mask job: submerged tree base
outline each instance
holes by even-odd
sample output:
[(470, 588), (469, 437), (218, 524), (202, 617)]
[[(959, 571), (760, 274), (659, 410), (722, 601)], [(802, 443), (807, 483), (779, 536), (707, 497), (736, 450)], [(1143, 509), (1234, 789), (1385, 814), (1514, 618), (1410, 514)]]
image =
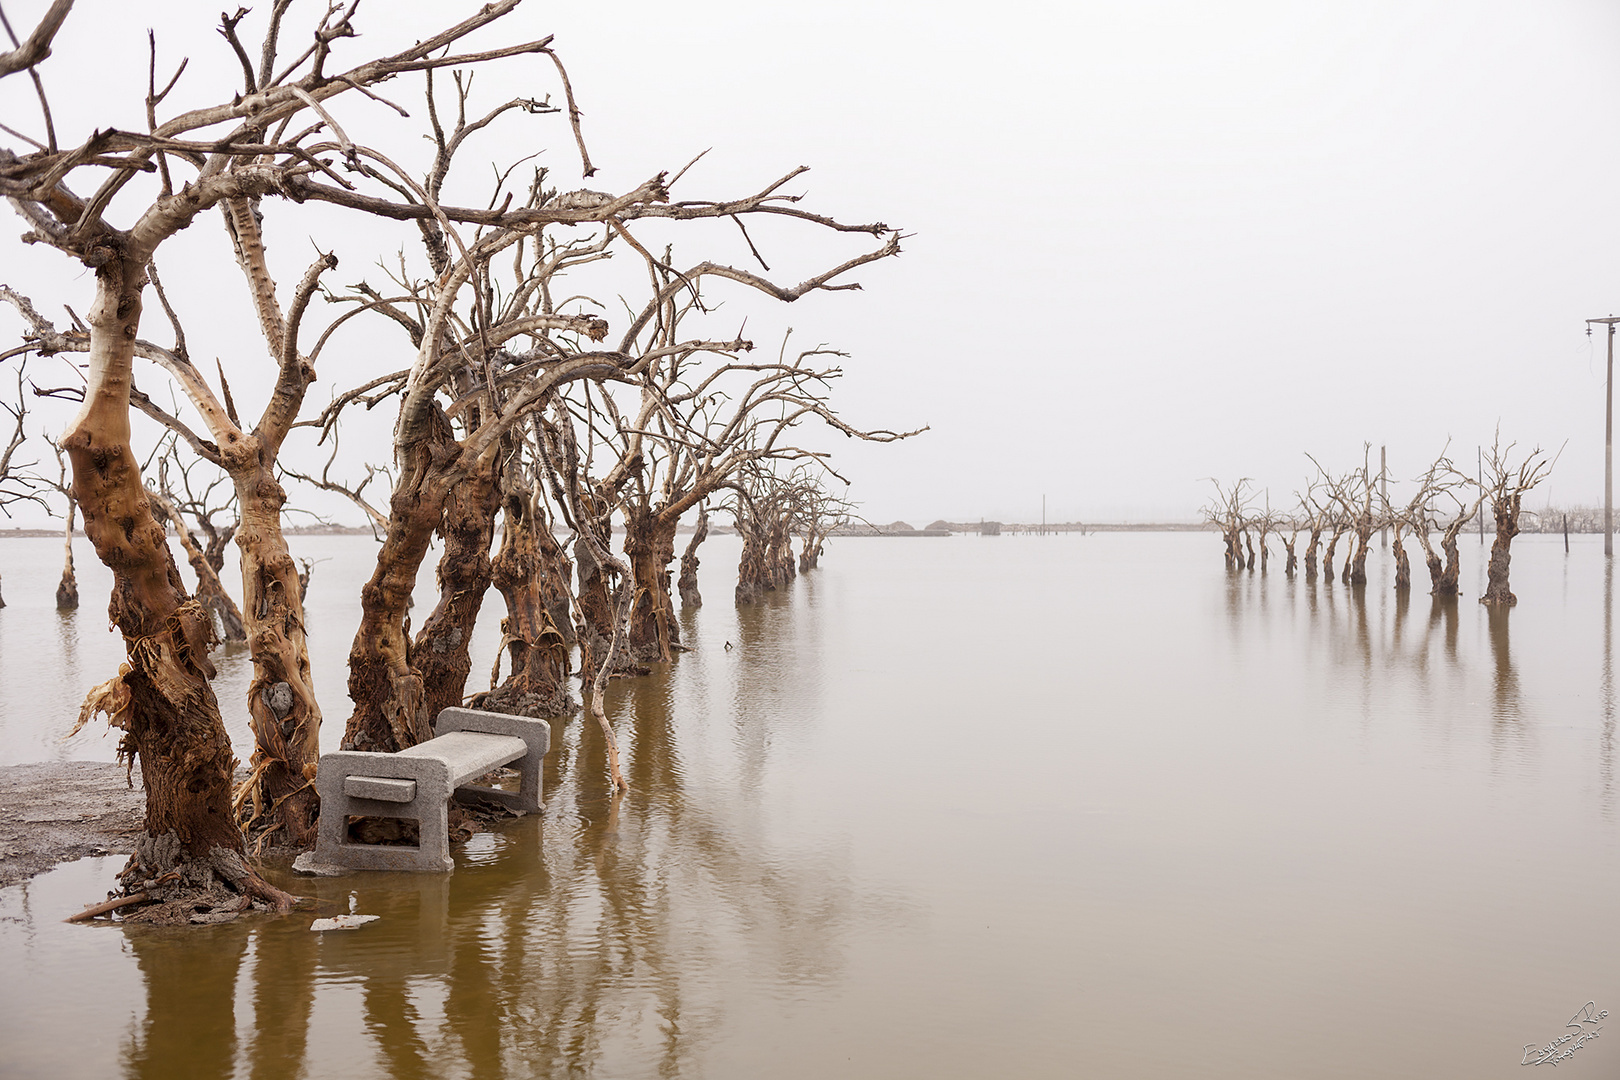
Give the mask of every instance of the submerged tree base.
[(189, 855), (175, 833), (160, 836), (142, 835), (136, 843), (136, 850), (118, 876), (120, 890), (105, 902), (68, 919), (81, 922), (97, 914), (118, 912), (122, 921), (159, 925), (208, 925), (231, 921), (249, 911), (282, 913), (291, 910), (299, 899), (269, 884), (235, 852), (217, 846), (204, 857)]

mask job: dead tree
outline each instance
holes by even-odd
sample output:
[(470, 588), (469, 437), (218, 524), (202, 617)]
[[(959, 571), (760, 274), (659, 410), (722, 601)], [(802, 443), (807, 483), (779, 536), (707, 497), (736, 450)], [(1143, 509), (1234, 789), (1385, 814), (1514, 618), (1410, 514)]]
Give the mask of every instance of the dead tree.
[[(1411, 528), (1425, 550), (1426, 563), (1431, 579), (1431, 594), (1440, 597), (1457, 596), (1460, 572), (1459, 535), (1479, 510), (1485, 496), (1481, 490), (1471, 503), (1465, 495), (1475, 485), (1473, 479), (1457, 469), (1443, 452), (1425, 476), (1425, 483), (1432, 485), (1431, 499), (1420, 507), (1418, 519)], [(1442, 498), (1453, 504), (1450, 516), (1444, 519), (1437, 516), (1432, 503)], [(1435, 552), (1431, 534), (1440, 531), (1440, 552)]]
[(1321, 536), (1324, 530), (1330, 526), (1332, 518), (1332, 502), (1322, 497), (1319, 480), (1308, 481), (1305, 492), (1297, 493), (1301, 507), (1300, 521), (1302, 530), (1308, 531), (1304, 560), (1306, 581), (1314, 581), (1317, 576), (1319, 561), (1318, 554)]
[[(637, 593), (634, 563), (616, 558), (603, 538), (611, 535), (612, 502), (593, 489), (586, 468), (582, 469), (567, 407), (557, 400), (550, 422), (540, 417), (541, 436), (536, 443), (543, 471), (553, 486), (559, 509), (577, 536), (576, 551), (580, 563), (588, 561), (603, 594), (610, 578), (619, 580), (612, 612), (606, 621), (596, 620), (595, 626), (609, 626), (607, 647), (598, 658), (586, 652), (592, 645), (582, 631), (581, 689), (604, 736), (610, 775), (616, 791), (629, 789), (621, 768), (616, 735), (605, 711), (605, 688), (610, 677), (618, 670), (618, 656), (627, 643), (633, 599)], [(585, 589), (582, 577), (580, 603), (585, 604)]]
[(1343, 570), (1343, 584), (1365, 584), (1367, 579), (1365, 566), (1371, 538), (1382, 525), (1381, 517), (1375, 512), (1374, 499), (1377, 485), (1369, 470), (1370, 444), (1364, 443), (1364, 461), (1362, 467), (1338, 477), (1333, 477), (1311, 456), (1312, 463), (1317, 465), (1327, 496), (1337, 505), (1335, 531), (1328, 545), (1326, 571), (1330, 578), (1333, 552), (1339, 537), (1348, 532), (1354, 536), (1356, 543), (1351, 555), (1347, 557)]
[[(765, 462), (824, 462), (828, 454), (806, 445), (804, 424), (813, 421), (842, 436), (873, 442), (890, 442), (910, 437), (915, 431), (860, 430), (843, 421), (832, 408), (829, 388), (843, 373), (833, 362), (846, 354), (821, 347), (788, 356), (786, 338), (775, 361), (746, 362), (737, 355), (753, 348), (747, 341), (713, 342), (680, 338), (677, 323), (700, 303), (695, 284), (710, 271), (698, 266), (680, 276), (694, 283), (688, 292), (679, 294), (680, 278), (672, 275), (656, 299), (664, 314), (642, 313), (659, 330), (641, 349), (658, 351), (645, 366), (639, 410), (633, 418), (619, 418), (610, 398), (603, 394), (603, 412), (614, 421), (617, 439), (603, 440), (617, 450), (617, 460), (600, 487), (619, 499), (625, 525), (624, 552), (635, 565), (639, 593), (632, 603), (628, 658), (633, 663), (668, 661), (680, 646), (670, 585), (676, 531), (682, 514), (719, 490), (730, 479)], [(863, 261), (888, 255), (887, 245)], [(743, 274), (757, 289), (763, 281)]]
[[(32, 472), (34, 463), (22, 463), (15, 459), (16, 452), (25, 442), (24, 427), (27, 409), (23, 366), (18, 364), (15, 401), (0, 401), (0, 407), (12, 420), (12, 430), (4, 449), (0, 454), (0, 511), (10, 517), (12, 505), (23, 502), (30, 502), (49, 509), (38, 492), (45, 483)], [(6, 605), (0, 596), (0, 609)]]
[(1249, 502), (1252, 496), (1247, 489), (1251, 482), (1249, 478), (1241, 478), (1228, 488), (1212, 477), (1208, 479), (1216, 491), (1215, 497), (1201, 509), (1201, 513), (1206, 521), (1213, 525), (1221, 532), (1225, 546), (1225, 560), (1227, 571), (1243, 570), (1248, 562), (1243, 551), (1242, 544)]
[[(1246, 529), (1253, 529), (1257, 536), (1260, 566), (1261, 572), (1265, 573), (1268, 565), (1269, 553), (1268, 539), (1272, 533), (1280, 533), (1286, 525), (1285, 519), (1270, 508), (1268, 493), (1265, 497), (1264, 508), (1248, 517), (1245, 523)], [(1254, 568), (1253, 547), (1251, 548), (1248, 563), (1249, 570)], [(1291, 557), (1291, 546), (1289, 552)]]
[[(471, 707), (528, 716), (553, 717), (567, 714), (576, 706), (569, 693), (571, 633), (569, 585), (571, 566), (555, 536), (537, 461), (525, 469), (521, 460), (506, 468), (502, 483), (502, 536), (499, 550), (492, 562), (492, 581), (505, 600), (507, 615), (501, 622), (502, 636), (488, 692), (473, 696)], [(501, 659), (507, 660), (509, 673), (504, 681), (500, 678)]]
[(802, 521), (803, 507), (820, 492), (819, 478), (802, 465), (782, 476), (771, 462), (750, 464), (733, 486), (734, 495), (728, 502), (737, 531), (743, 540), (735, 599), (739, 605), (761, 601), (766, 593), (786, 588), (796, 575), (796, 562), (792, 549), (792, 536)]
[(849, 501), (834, 495), (818, 484), (814, 490), (806, 492), (800, 507), (800, 527), (802, 531), (802, 544), (799, 565), (800, 572), (805, 573), (818, 567), (826, 537), (833, 531), (848, 522), (853, 506)]
[(1512, 539), (1518, 534), (1522, 497), (1548, 476), (1556, 460), (1547, 458), (1541, 448), (1536, 447), (1515, 463), (1512, 456), (1516, 443), (1501, 444), (1499, 428), (1491, 452), (1484, 459), (1485, 480), (1481, 496), (1490, 500), (1495, 532), (1487, 573), (1487, 587), (1479, 602), (1491, 605), (1512, 606), (1518, 601), (1508, 586)]
[(1429, 525), (1424, 508), (1444, 489), (1446, 479), (1441, 471), (1440, 462), (1445, 460), (1443, 450), (1441, 458), (1416, 480), (1418, 487), (1407, 504), (1401, 508), (1395, 508), (1383, 495), (1383, 509), (1385, 520), (1391, 524), (1393, 532), (1392, 544), (1395, 562), (1395, 589), (1399, 592), (1409, 592), (1411, 583), (1410, 566), (1404, 546), (1403, 534), (1408, 531), (1417, 533), (1429, 561), (1432, 579), (1437, 583), (1440, 575), (1438, 556), (1433, 554), (1429, 538)]
[(680, 573), (677, 583), (683, 606), (694, 610), (702, 606), (702, 598), (698, 583), (698, 572), (700, 561), (697, 551), (708, 535), (708, 511), (706, 506), (700, 506), (697, 524), (681, 558)]
[[(95, 296), (87, 320), (89, 366), (84, 405), (64, 438), (87, 535), (115, 578), (111, 616), (130, 644), (127, 670), (98, 689), (85, 708), (102, 711), (126, 732), (125, 751), (140, 757), (148, 793), (146, 831), (131, 873), (152, 878), (175, 868), (199, 881), (221, 876), (246, 893), (283, 906), (291, 901), (242, 864), (243, 839), (231, 805), (232, 754), (209, 682), (213, 672), (205, 653), (211, 629), (208, 613), (184, 592), (129, 447), (131, 380), (145, 286), (154, 280), (153, 257), (164, 242), (210, 207), (224, 205), (239, 221), (253, 199), (269, 196), (336, 203), (365, 213), (416, 220), (442, 215), (491, 217), (490, 211), (468, 211), (364, 192), (330, 166), (335, 157), (358, 170), (369, 157), (346, 136), (331, 114), (336, 100), (398, 75), (546, 51), (546, 39), (469, 55), (449, 55), (455, 42), (511, 12), (516, 0), (502, 0), (401, 52), (339, 73), (325, 71), (335, 39), (354, 36), (348, 9), (328, 8), (303, 55), (276, 75), (277, 40), (284, 4), (275, 8), (256, 73), (236, 33), (240, 15), (226, 18), (221, 32), (242, 61), (244, 85), (210, 105), (158, 122), (157, 109), (173, 87), (147, 83), (145, 132), (102, 128), (72, 150), (60, 150), (46, 110), (45, 139), (23, 154), (0, 149), (0, 191), (32, 226), (29, 236), (80, 260), (95, 273)], [(257, 472), (264, 495), (258, 505), (242, 500), (244, 559), (281, 500), (272, 465), (297, 403), (277, 395), (257, 430), (244, 433), (226, 409), (203, 414), (228, 473)], [(303, 721), (254, 704), (265, 692), (249, 698), (258, 745), (254, 774), (262, 780), (271, 769), (286, 775), (287, 791), (265, 810), (302, 801), (299, 826), (313, 817), (314, 698)], [(296, 569), (279, 557), (263, 579), (268, 591), (246, 588), (249, 612), (278, 607), (287, 631), (295, 634)], [(312, 267), (288, 308), (276, 358), (285, 383), (307, 383), (314, 372), (297, 351), (295, 327), (320, 270)], [(289, 644), (279, 682), (308, 684), (297, 644)], [(71, 183), (96, 168), (111, 172), (90, 197), (78, 196)], [(138, 173), (153, 173), (160, 182), (156, 196), (146, 203), (128, 181)], [(178, 347), (168, 372), (184, 384), (198, 373)], [(266, 652), (255, 647), (256, 687)], [(188, 170), (191, 179), (176, 186), (173, 173)]]
[(59, 444), (45, 434), (44, 439), (53, 451), (57, 465), (57, 475), (55, 480), (46, 480), (47, 485), (64, 499), (64, 567), (56, 592), (56, 602), (58, 610), (76, 610), (80, 603), (73, 557), (72, 543), (76, 520), (76, 503), (73, 498), (67, 460)]
[[(835, 279), (857, 266), (898, 251), (897, 233), (882, 224), (846, 225), (796, 209), (777, 193), (799, 170), (754, 194), (737, 200), (670, 203), (663, 175), (619, 196), (587, 191), (557, 193), (538, 172), (521, 204), (498, 192), (491, 211), (457, 210), (427, 197), (419, 214), (433, 277), (421, 282), (396, 281), (397, 297), (361, 288), (353, 300), (405, 327), (417, 352), (404, 384), (395, 444), (396, 477), (387, 531), (373, 576), (362, 595), (362, 622), (350, 655), (350, 695), (355, 705), (345, 732), (345, 746), (386, 750), (411, 745), (428, 735), (429, 692), (460, 695), (453, 665), (467, 667), (465, 617), (472, 603), (440, 608), (445, 618), (430, 616), (414, 642), (407, 640), (403, 625), (407, 598), (432, 535), (441, 527), (452, 491), (466, 484), (462, 506), (491, 507), (509, 431), (573, 382), (636, 381), (670, 354), (657, 336), (669, 310), (702, 277), (735, 280), (781, 299), (848, 285)], [(630, 229), (640, 219), (746, 218), (758, 214), (785, 216), (831, 229), (879, 238), (880, 245), (788, 290), (735, 268), (704, 262), (655, 285), (655, 298), (630, 323), (618, 348), (595, 348), (609, 331), (605, 320), (581, 310), (583, 293), (558, 303), (560, 276), (626, 248), (648, 257)], [(457, 527), (466, 541), (453, 591), (470, 599), (487, 588), (486, 559), (472, 554), (483, 544), (483, 532)], [(606, 537), (580, 535), (581, 529), (607, 529), (601, 506), (591, 505), (576, 533), (576, 562), (581, 578), (607, 572), (594, 550)], [(428, 193), (460, 142), (458, 134), (444, 134), (435, 121), (436, 161), (425, 182), (396, 173), (388, 181)], [(623, 488), (584, 493), (612, 514)], [(417, 660), (445, 663), (444, 676), (427, 679)], [(363, 170), (392, 167), (359, 148)], [(512, 287), (496, 291), (496, 274), (512, 266)], [(582, 590), (581, 609), (589, 613), (594, 590)]]

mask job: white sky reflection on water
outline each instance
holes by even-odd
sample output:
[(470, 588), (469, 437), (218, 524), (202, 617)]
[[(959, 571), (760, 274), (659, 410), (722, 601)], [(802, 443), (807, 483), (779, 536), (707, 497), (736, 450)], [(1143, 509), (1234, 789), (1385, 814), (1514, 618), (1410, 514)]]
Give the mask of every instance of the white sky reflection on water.
[[(111, 867), (75, 866), (2, 894), (0, 950), (25, 976), (0, 986), (0, 1041), (53, 1075), (158, 1075), (185, 1029), (194, 1053), (246, 1075), (251, 1053), (308, 1054), (311, 1075), (452, 1075), (486, 1066), (528, 1076), (575, 1066), (601, 1076), (753, 1076), (1490, 1077), (1519, 1075), (1524, 1044), (1553, 1040), (1582, 1002), (1620, 1003), (1620, 960), (1605, 922), (1620, 901), (1605, 580), (1598, 538), (1520, 537), (1506, 637), (1476, 602), (1483, 551), (1465, 537), (1462, 602), (1448, 608), (1417, 592), (1402, 609), (1375, 540), (1366, 593), (1271, 573), (1227, 577), (1211, 533), (838, 541), (791, 595), (741, 613), (729, 601), (735, 540), (715, 537), (704, 550), (705, 607), (687, 622), (688, 653), (669, 674), (616, 686), (614, 706), (633, 792), (614, 809), (605, 793), (599, 737), (575, 718), (548, 760), (547, 813), (472, 851), (447, 882), (373, 876), (298, 886), (384, 921), (313, 946), (298, 919), (219, 928), (216, 945), (59, 926), (62, 911), (100, 896)], [(38, 622), (8, 540), (7, 608), (0, 612), (4, 761), (47, 744), (21, 729), (73, 703), (55, 689), (21, 709), (13, 670), (54, 664), (55, 635), (20, 654), (16, 624)], [(343, 566), (364, 566), (369, 540), (326, 537), (315, 583), (339, 594), (320, 625), (333, 642), (345, 642)], [(64, 1065), (65, 1019), (86, 1011), (121, 1019)], [(224, 1001), (181, 993), (201, 954), (234, 971)], [(229, 1047), (179, 1024), (181, 1007), (238, 1034)], [(1599, 1039), (1568, 1065), (1601, 1076), (1617, 1053)], [(276, 1014), (269, 1002), (304, 993), (315, 1001), (310, 1016)], [(342, 693), (322, 698), (331, 737), (342, 727)]]

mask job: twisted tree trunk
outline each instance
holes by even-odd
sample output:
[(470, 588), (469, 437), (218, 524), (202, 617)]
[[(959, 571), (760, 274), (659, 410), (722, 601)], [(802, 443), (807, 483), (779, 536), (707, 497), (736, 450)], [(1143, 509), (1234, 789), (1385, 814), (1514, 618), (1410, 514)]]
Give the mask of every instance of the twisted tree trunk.
[(1509, 574), (1512, 540), (1519, 533), (1520, 495), (1514, 494), (1500, 502), (1493, 501), (1492, 509), (1496, 530), (1487, 571), (1487, 587), (1479, 602), (1492, 605), (1513, 606), (1518, 600), (1509, 587)]
[[(556, 587), (557, 566), (550, 564), (541, 539), (550, 529), (538, 527), (528, 492), (508, 492), (503, 503), (502, 545), (492, 564), (492, 580), (505, 600), (508, 614), (502, 622), (502, 651), (509, 661), (510, 671), (505, 681), (496, 686), (500, 662), (498, 655), (490, 692), (475, 696), (472, 707), (526, 716), (549, 717), (564, 715), (576, 706), (569, 693), (569, 647), (548, 603), (548, 593)], [(554, 538), (550, 546), (560, 555)]]
[(1375, 531), (1369, 523), (1362, 523), (1355, 528), (1356, 545), (1353, 555), (1346, 568), (1346, 584), (1365, 584), (1367, 580), (1366, 563), (1371, 537)]
[(250, 783), (238, 791), (238, 806), (245, 810), (245, 828), (264, 823), (271, 832), (281, 829), (284, 842), (304, 848), (312, 844), (320, 804), (313, 784), (320, 754), (319, 735), (323, 715), (316, 699), (310, 661), (300, 573), (282, 532), (281, 511), (287, 495), (275, 475), (275, 453), (252, 435), (243, 440), (243, 452), (226, 456), (237, 494), (240, 518), (234, 534), (240, 554), (249, 645), (254, 665), (254, 677), (248, 688), (249, 721), (255, 737)]
[(1310, 531), (1304, 560), (1306, 580), (1312, 581), (1316, 580), (1318, 569), (1318, 551), (1322, 529), (1318, 526), (1313, 526)]
[(96, 688), (86, 702), (81, 718), (100, 711), (125, 732), (120, 753), (138, 758), (147, 793), (144, 835), (137, 843), (136, 868), (155, 877), (173, 870), (183, 882), (220, 875), (245, 894), (288, 908), (292, 898), (266, 884), (241, 859), (245, 846), (231, 806), (231, 779), (235, 761), (209, 680), (215, 672), (206, 655), (213, 636), (210, 615), (186, 594), (160, 524), (155, 518), (130, 445), (129, 408), (132, 364), (145, 280), (145, 256), (126, 256), (118, 239), (108, 236), (96, 274), (96, 297), (88, 316), (91, 340), (84, 403), (61, 442), (73, 465), (73, 493), (83, 515), (87, 536), (115, 580), (108, 616), (124, 635), (129, 661), (119, 675)]
[(460, 706), (471, 665), (469, 645), (483, 599), (492, 581), (493, 569), (490, 556), (496, 514), (501, 502), (495, 455), (452, 487), (446, 499), (438, 532), (445, 543), (436, 574), (441, 597), (417, 635), (410, 653), (423, 683), (423, 707), (430, 725), (446, 707)]
[(637, 582), (636, 593), (631, 600), (627, 644), (628, 658), (634, 663), (669, 661), (679, 647), (679, 625), (675, 617), (670, 589), (671, 574), (670, 565), (674, 559), (674, 540), (679, 516), (668, 513), (651, 514), (638, 504), (632, 503), (627, 513), (624, 550)]
[(445, 467), (456, 454), (457, 445), (444, 413), (435, 406), (425, 411), (421, 437), (404, 444), (403, 472), (391, 498), (388, 528), (372, 575), (362, 590), (362, 619), (349, 655), (349, 693), (354, 705), (343, 739), (343, 749), (396, 752), (432, 738), (422, 676), (413, 666), (406, 616), (415, 579), (438, 526), (451, 477), (445, 475)]
[(683, 606), (695, 609), (702, 606), (702, 598), (699, 590), (697, 574), (700, 562), (697, 552), (698, 548), (708, 535), (708, 515), (706, 509), (701, 511), (696, 528), (681, 558), (681, 569), (677, 584), (681, 597)]
[(740, 604), (751, 604), (761, 599), (764, 592), (771, 588), (769, 556), (767, 541), (758, 528), (739, 520), (736, 525), (743, 538), (743, 547), (739, 558), (738, 583), (734, 591), (735, 603)]

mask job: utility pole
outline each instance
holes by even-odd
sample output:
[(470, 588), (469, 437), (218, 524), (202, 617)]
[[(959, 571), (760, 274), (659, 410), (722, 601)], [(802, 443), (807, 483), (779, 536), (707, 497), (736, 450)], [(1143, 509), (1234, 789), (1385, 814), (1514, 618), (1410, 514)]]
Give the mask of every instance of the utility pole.
[(1592, 323), (1606, 324), (1608, 333), (1606, 380), (1605, 433), (1605, 496), (1604, 527), (1605, 533), (1604, 552), (1606, 557), (1613, 557), (1613, 387), (1615, 327), (1620, 318), (1612, 316), (1605, 318), (1587, 320), (1589, 337)]

